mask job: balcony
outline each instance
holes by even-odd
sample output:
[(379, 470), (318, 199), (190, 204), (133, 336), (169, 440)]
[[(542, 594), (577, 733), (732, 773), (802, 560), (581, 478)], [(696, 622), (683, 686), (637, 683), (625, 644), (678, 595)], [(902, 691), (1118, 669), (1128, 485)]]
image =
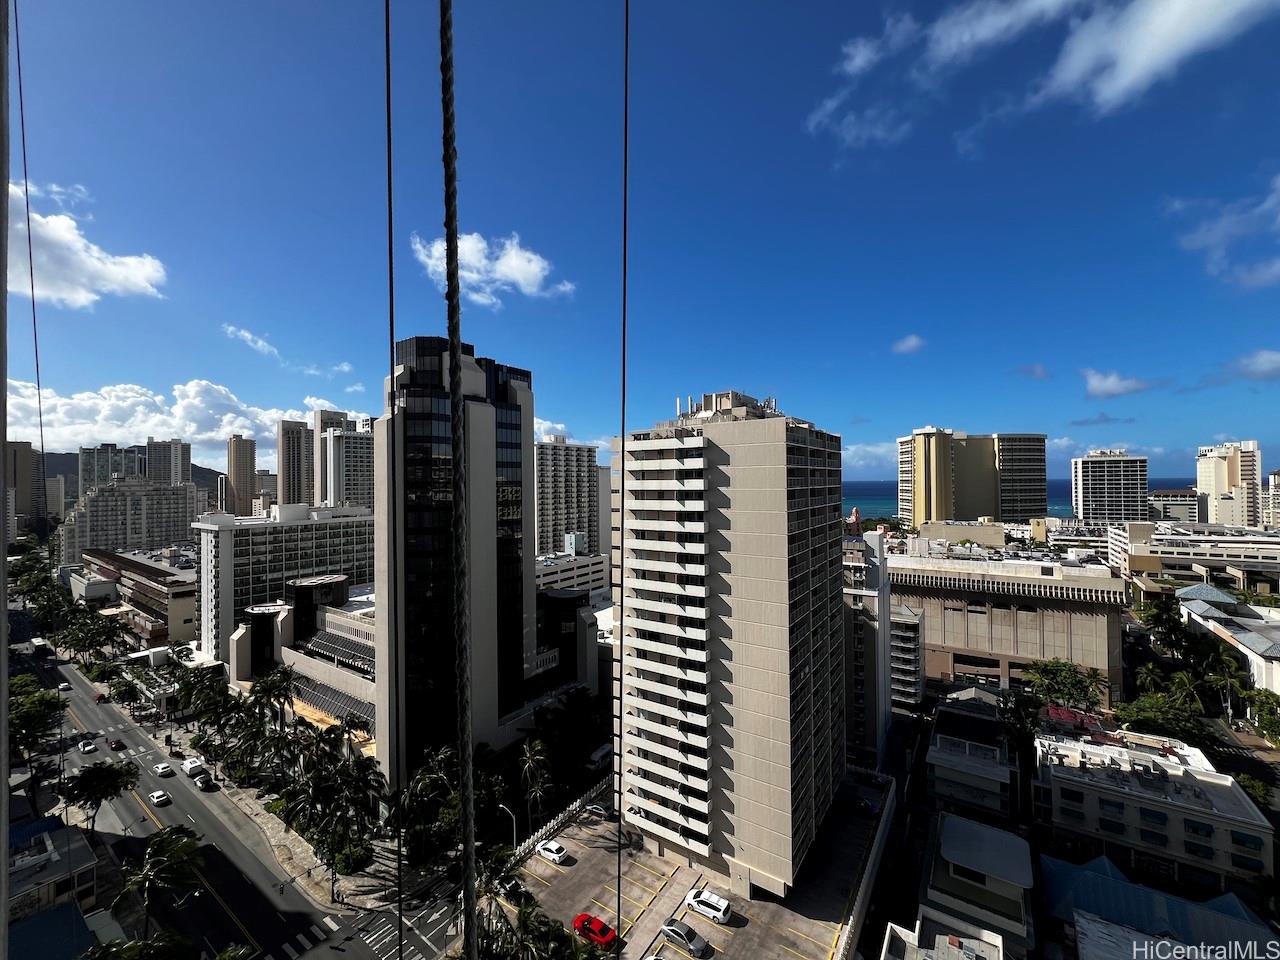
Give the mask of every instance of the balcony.
[(631, 596), (627, 596), (626, 604), (629, 609), (645, 610), (677, 616), (705, 620), (707, 615), (705, 607)]
[(635, 590), (642, 590), (680, 596), (706, 598), (706, 585), (682, 584), (669, 581), (636, 578), (627, 576), (622, 579), (624, 588)]
[(683, 731), (676, 725), (669, 725), (645, 718), (629, 710), (623, 719), (624, 726), (630, 726), (636, 731), (633, 735), (644, 742), (645, 748), (669, 757), (677, 762), (700, 767), (705, 771), (709, 765), (709, 759), (705, 756), (678, 749), (645, 737), (643, 733), (649, 733), (678, 741), (683, 744), (697, 748), (705, 752), (709, 746), (709, 739), (706, 735)]
[(678, 657), (698, 663), (706, 664), (709, 659), (709, 654), (704, 648), (686, 647), (678, 644), (631, 636), (625, 636), (621, 639), (625, 648), (631, 648), (648, 651), (674, 657)]
[(667, 635), (705, 643), (707, 639), (707, 629), (687, 627), (661, 621), (637, 618), (629, 615), (632, 605), (632, 601), (628, 598), (625, 604), (628, 614), (624, 618), (623, 625), (628, 628), (646, 630)]
[(640, 677), (631, 672), (626, 672), (623, 678), (624, 687), (647, 691), (672, 699), (678, 699), (700, 708), (705, 713), (709, 700), (708, 693), (680, 689), (675, 683), (669, 683)]
[(624, 548), (631, 550), (641, 550), (694, 555), (706, 555), (706, 544), (702, 542), (683, 543), (674, 540), (629, 538), (624, 541)]

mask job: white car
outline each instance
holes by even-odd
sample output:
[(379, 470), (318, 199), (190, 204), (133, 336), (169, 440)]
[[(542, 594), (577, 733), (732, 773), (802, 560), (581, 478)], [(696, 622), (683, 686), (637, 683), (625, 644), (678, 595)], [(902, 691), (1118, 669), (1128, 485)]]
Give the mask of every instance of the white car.
[(536, 850), (539, 855), (553, 864), (560, 864), (566, 859), (568, 852), (565, 847), (552, 840), (545, 840), (537, 843)]
[(170, 764), (162, 762), (155, 764), (152, 768), (153, 773), (159, 777), (168, 777), (174, 775), (174, 770)]
[(96, 744), (89, 740), (83, 740), (78, 745), (78, 749), (80, 753), (85, 754), (96, 752), (97, 750)]
[(706, 889), (700, 890), (695, 889), (688, 892), (685, 899), (685, 903), (691, 910), (708, 918), (719, 924), (727, 923), (731, 916), (731, 907), (727, 899)]
[(58, 690), (63, 692), (67, 692), (72, 690), (72, 686), (68, 681), (63, 681), (58, 684)]
[(171, 801), (171, 796), (165, 791), (161, 790), (150, 793), (148, 797), (151, 804), (157, 807), (168, 805)]

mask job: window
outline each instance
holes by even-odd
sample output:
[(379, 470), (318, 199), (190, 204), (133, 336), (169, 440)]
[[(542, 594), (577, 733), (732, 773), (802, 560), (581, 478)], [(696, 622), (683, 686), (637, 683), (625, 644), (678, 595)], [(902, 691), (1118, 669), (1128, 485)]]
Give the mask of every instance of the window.
[(1165, 812), (1143, 807), (1141, 807), (1139, 811), (1142, 822), (1155, 825), (1163, 826), (1167, 824), (1168, 816)]
[(1262, 850), (1263, 842), (1261, 838), (1253, 835), (1240, 832), (1241, 831), (1231, 830), (1231, 838), (1234, 845), (1251, 850), (1258, 851)]
[(1099, 828), (1109, 833), (1117, 835), (1123, 835), (1126, 830), (1125, 824), (1108, 818), (1100, 817), (1098, 821)]
[(952, 875), (958, 878), (977, 885), (986, 886), (986, 876), (982, 873), (963, 866), (958, 864), (953, 863), (951, 866)]
[(1140, 829), (1140, 839), (1146, 843), (1161, 846), (1167, 846), (1168, 842), (1168, 838), (1166, 834), (1151, 830), (1145, 829)]
[(1099, 798), (1098, 802), (1100, 811), (1117, 814), (1123, 814), (1125, 807), (1124, 801), (1119, 801), (1106, 798)]
[(1213, 825), (1200, 821), (1189, 818), (1184, 818), (1184, 829), (1186, 833), (1205, 838), (1209, 838), (1213, 836), (1214, 830)]
[(1085, 815), (1083, 811), (1069, 807), (1064, 807), (1060, 812), (1062, 816), (1072, 820), (1081, 821), (1085, 820)]
[(1084, 802), (1084, 796), (1082, 791), (1064, 787), (1060, 789), (1060, 797), (1062, 801), (1080, 804)]
[(1214, 859), (1214, 849), (1210, 846), (1197, 842), (1189, 840), (1184, 840), (1184, 848), (1187, 853), (1194, 856), (1209, 860)]
[(1251, 857), (1236, 853), (1231, 853), (1231, 859), (1232, 865), (1241, 869), (1256, 873), (1261, 873), (1264, 869), (1264, 865), (1262, 861), (1256, 858)]

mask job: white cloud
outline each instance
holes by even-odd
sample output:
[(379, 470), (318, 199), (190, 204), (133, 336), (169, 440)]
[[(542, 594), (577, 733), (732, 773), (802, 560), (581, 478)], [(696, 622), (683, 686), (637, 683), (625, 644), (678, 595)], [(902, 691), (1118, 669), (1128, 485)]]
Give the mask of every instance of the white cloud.
[(1092, 398), (1112, 398), (1144, 391), (1152, 385), (1148, 382), (1137, 378), (1123, 376), (1115, 371), (1104, 372), (1089, 368), (1080, 371), (1085, 380), (1086, 392)]
[[(843, 44), (834, 72), (847, 78), (843, 86), (820, 102), (809, 117), (809, 132), (827, 131), (847, 148), (895, 143), (909, 134), (913, 119), (945, 100), (939, 92), (949, 79), (987, 54), (1033, 37), (1050, 28), (1057, 28), (1053, 59), (1039, 69), (1041, 76), (1016, 97), (999, 90), (1003, 103), (956, 137), (961, 153), (974, 153), (977, 134), (993, 120), (1007, 120), (1060, 100), (1084, 101), (1098, 117), (1134, 103), (1155, 84), (1172, 79), (1184, 65), (1198, 55), (1224, 46), (1280, 9), (1280, 0), (963, 0), (921, 28), (912, 21), (912, 30), (894, 32), (895, 17), (886, 17), (883, 37), (858, 37)], [(853, 96), (855, 83), (874, 73), (880, 74), (872, 100), (861, 102)], [(924, 38), (920, 51), (895, 68), (890, 56), (913, 46), (917, 38)], [(893, 136), (855, 135), (866, 129), (893, 131)], [(896, 123), (869, 124), (867, 119), (891, 117)], [(899, 38), (895, 48), (889, 37)]]
[[(200, 379), (174, 385), (170, 396), (135, 384), (116, 384), (65, 395), (47, 387), (43, 392), (45, 449), (63, 452), (76, 450), (79, 446), (110, 442), (125, 445), (144, 442), (147, 437), (180, 437), (191, 442), (195, 462), (223, 470), (225, 463), (225, 441), (234, 433), (258, 439), (258, 464), (265, 468), (274, 463), (274, 436), (279, 419), (303, 419), (308, 409), (337, 406), (309, 396), (301, 409), (262, 407), (245, 401), (226, 386)], [(12, 439), (40, 442), (35, 386), (28, 381), (9, 380), (9, 434)]]
[(227, 337), (242, 342), (260, 354), (280, 359), (281, 357), (278, 349), (263, 337), (257, 335), (246, 329), (223, 323), (222, 328)]
[(1171, 78), (1188, 58), (1226, 44), (1268, 16), (1280, 11), (1280, 0), (1133, 0), (1125, 4), (1098, 5), (1087, 17), (1073, 23), (1057, 59), (1036, 99), (1085, 95), (1099, 113), (1106, 113), (1133, 102), (1155, 83)]
[(1056, 452), (1060, 452), (1074, 450), (1078, 445), (1076, 441), (1069, 437), (1065, 437), (1049, 438), (1046, 442), (1047, 448)]
[(898, 446), (896, 441), (886, 441), (882, 442), (846, 444), (842, 452), (842, 464), (851, 471), (860, 472), (874, 472), (891, 468), (896, 473), (898, 454)]
[[(32, 192), (35, 196), (53, 198), (63, 212), (46, 215), (31, 211), (31, 237), (34, 260), (35, 295), (38, 301), (71, 308), (89, 308), (104, 295), (162, 297), (159, 289), (166, 281), (165, 269), (160, 260), (148, 254), (132, 255), (113, 255), (92, 242), (82, 233), (80, 220), (66, 211), (76, 200), (88, 197), (83, 187), (64, 188), (56, 184)], [(7, 282), (8, 293), (30, 296), (25, 211), (21, 184), (10, 182), (8, 186), (9, 218), (9, 260)]]
[(363, 383), (357, 382), (351, 384), (344, 388), (344, 392), (349, 393), (363, 393), (365, 390)]
[(1029, 364), (1023, 365), (1019, 367), (1019, 373), (1026, 377), (1039, 380), (1048, 379), (1050, 374), (1047, 368), (1043, 363), (1037, 362)]
[[(1180, 238), (1184, 249), (1203, 253), (1208, 272), (1248, 288), (1260, 288), (1280, 283), (1280, 256), (1275, 255), (1280, 239), (1280, 174), (1273, 178), (1264, 194), (1230, 202), (1173, 200), (1168, 207), (1173, 214), (1183, 214), (1198, 210), (1208, 213), (1193, 229)], [(1254, 243), (1252, 255), (1237, 255), (1239, 246)], [(1257, 250), (1258, 243), (1265, 249)]]
[(330, 368), (331, 372), (336, 374), (343, 373), (343, 374), (352, 372), (353, 367), (349, 362), (343, 361), (334, 365)]
[[(551, 262), (537, 253), (522, 246), (518, 233), (489, 242), (478, 232), (459, 236), (459, 281), (463, 295), (473, 303), (495, 309), (502, 307), (502, 295), (517, 292), (529, 297), (548, 297), (571, 294), (575, 288), (571, 282), (563, 281), (548, 285), (548, 278), (553, 268)], [(413, 254), (440, 290), (444, 291), (446, 283), (446, 247), (444, 237), (427, 242), (416, 231), (410, 237)]]
[(926, 342), (922, 337), (915, 333), (911, 333), (894, 342), (891, 347), (892, 352), (896, 354), (912, 354), (918, 352), (925, 346)]
[(535, 416), (534, 421), (534, 432), (535, 440), (540, 441), (545, 441), (549, 435), (554, 435), (571, 436), (570, 432), (565, 424), (549, 421)]
[(1260, 349), (1237, 360), (1238, 370), (1245, 376), (1251, 379), (1262, 380), (1280, 379), (1280, 351), (1265, 349)]

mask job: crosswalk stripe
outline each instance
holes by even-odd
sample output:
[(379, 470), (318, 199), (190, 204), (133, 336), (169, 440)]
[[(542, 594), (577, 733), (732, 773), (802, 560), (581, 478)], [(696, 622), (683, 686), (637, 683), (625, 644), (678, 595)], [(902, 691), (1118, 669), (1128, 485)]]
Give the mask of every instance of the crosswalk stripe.
[(310, 949), (312, 945), (308, 939), (302, 934), (297, 934), (296, 939), (300, 945), (303, 952), (304, 952)]
[(329, 927), (332, 932), (338, 932), (339, 926), (330, 915), (324, 915), (323, 920), (324, 924)]
[(291, 960), (298, 960), (299, 954), (287, 943), (282, 944), (282, 948)]
[(311, 935), (317, 942), (321, 942), (327, 938), (327, 934), (322, 930), (313, 924), (309, 931)]

